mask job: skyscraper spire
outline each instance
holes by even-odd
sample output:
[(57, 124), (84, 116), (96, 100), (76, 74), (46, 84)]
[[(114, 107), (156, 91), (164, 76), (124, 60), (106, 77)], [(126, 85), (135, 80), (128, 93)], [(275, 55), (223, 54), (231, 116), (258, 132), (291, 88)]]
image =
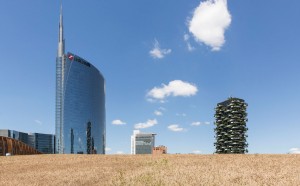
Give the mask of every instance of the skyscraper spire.
[(62, 57), (64, 55), (65, 49), (65, 43), (63, 35), (63, 15), (62, 8), (62, 4), (61, 2), (60, 15), (59, 30), (59, 34), (58, 49), (58, 57)]

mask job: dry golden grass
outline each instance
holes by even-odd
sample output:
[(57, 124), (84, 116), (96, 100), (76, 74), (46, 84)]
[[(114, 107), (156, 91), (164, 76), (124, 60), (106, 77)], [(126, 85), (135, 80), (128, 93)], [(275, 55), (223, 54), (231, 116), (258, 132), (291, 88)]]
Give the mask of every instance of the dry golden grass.
[(33, 155), (29, 156), (22, 156), (0, 157), (0, 185), (173, 185), (276, 185), (300, 185), (300, 155), (163, 155), (159, 156), (145, 155), (137, 155), (133, 156), (129, 155)]

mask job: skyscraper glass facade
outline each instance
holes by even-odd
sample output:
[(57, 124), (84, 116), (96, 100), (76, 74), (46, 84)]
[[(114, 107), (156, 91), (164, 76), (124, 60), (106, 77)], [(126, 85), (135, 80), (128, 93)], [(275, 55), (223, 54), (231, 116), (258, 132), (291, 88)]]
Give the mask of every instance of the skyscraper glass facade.
[(90, 154), (95, 153), (104, 154), (105, 144), (105, 82), (101, 73), (91, 64), (85, 60), (71, 53), (69, 53), (62, 58), (58, 58), (57, 63), (57, 78), (56, 123), (57, 153)]
[(91, 63), (80, 57), (71, 53), (65, 54), (65, 41), (63, 35), (63, 25), (62, 6), (61, 9), (59, 27), (59, 33), (58, 50), (56, 62), (56, 133), (56, 153), (79, 154), (105, 154), (105, 140), (106, 136), (105, 131), (105, 81), (103, 75)]

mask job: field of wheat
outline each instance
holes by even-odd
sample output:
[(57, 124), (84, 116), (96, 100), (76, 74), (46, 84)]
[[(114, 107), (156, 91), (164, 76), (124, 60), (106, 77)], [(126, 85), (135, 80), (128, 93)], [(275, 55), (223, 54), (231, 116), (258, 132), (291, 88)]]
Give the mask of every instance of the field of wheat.
[(300, 185), (300, 155), (162, 155), (158, 156), (146, 155), (28, 155), (26, 156), (20, 156), (0, 157), (0, 185), (173, 185), (275, 185)]

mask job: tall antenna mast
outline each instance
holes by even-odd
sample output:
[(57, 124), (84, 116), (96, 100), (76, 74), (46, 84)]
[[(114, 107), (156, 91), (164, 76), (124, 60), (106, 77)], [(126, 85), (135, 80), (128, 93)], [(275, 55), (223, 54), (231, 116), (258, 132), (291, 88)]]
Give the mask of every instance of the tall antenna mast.
[(63, 13), (62, 6), (62, 2), (61, 0), (60, 15), (59, 29), (59, 33), (58, 48), (58, 57), (63, 57), (63, 56), (65, 52), (65, 42), (63, 34)]

